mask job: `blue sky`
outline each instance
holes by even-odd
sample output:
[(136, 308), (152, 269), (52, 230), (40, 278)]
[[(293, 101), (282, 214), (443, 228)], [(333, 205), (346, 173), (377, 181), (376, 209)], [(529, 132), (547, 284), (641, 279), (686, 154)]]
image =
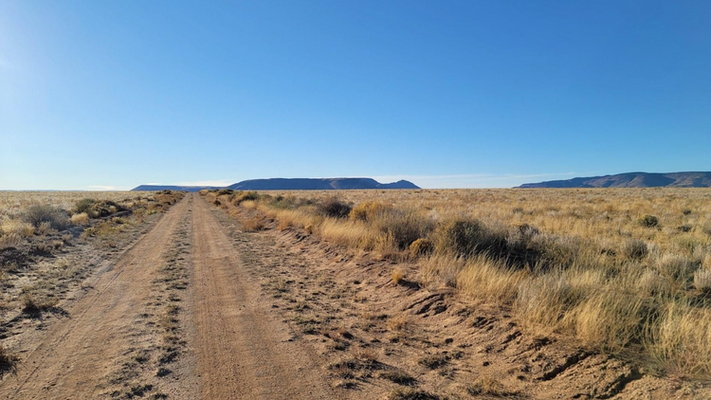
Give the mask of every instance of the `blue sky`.
[(664, 172), (711, 169), (711, 1), (329, 1), (99, 1), (1, 0), (0, 5), (0, 189), (74, 189), (129, 188), (145, 183), (234, 182), (248, 178), (370, 176), (384, 180), (407, 178), (424, 187), (508, 187), (525, 182), (634, 171)]

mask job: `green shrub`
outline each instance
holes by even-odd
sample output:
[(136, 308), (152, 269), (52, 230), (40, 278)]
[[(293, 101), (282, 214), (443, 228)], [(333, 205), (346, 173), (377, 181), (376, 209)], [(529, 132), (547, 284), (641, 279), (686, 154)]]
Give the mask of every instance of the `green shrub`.
[(90, 198), (84, 198), (75, 203), (74, 214), (78, 214), (83, 213), (90, 214), (95, 203), (95, 200)]

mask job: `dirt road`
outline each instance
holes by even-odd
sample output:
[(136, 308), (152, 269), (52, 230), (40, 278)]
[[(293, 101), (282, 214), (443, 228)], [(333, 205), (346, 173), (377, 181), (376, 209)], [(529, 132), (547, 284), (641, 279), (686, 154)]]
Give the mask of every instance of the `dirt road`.
[(204, 201), (196, 199), (194, 205), (193, 221), (195, 305), (197, 335), (195, 345), (197, 349), (201, 392), (204, 399), (329, 399), (333, 398), (308, 356), (299, 346), (292, 341), (286, 325), (276, 320), (267, 303), (258, 301), (258, 285), (250, 279), (233, 248), (230, 240), (222, 230)]
[[(286, 325), (271, 315), (266, 305), (257, 301), (258, 284), (250, 281), (230, 241), (215, 220), (205, 202), (195, 195), (188, 196), (170, 210), (157, 225), (114, 263), (96, 274), (94, 285), (68, 310), (68, 317), (55, 322), (21, 361), (16, 374), (6, 376), (0, 383), (0, 398), (17, 399), (84, 399), (123, 396), (114, 387), (120, 383), (123, 375), (131, 375), (134, 382), (142, 372), (151, 382), (174, 371), (162, 367), (157, 372), (142, 367), (156, 350), (165, 346), (156, 332), (156, 324), (150, 318), (169, 292), (157, 289), (156, 284), (165, 268), (176, 262), (176, 257), (169, 254), (180, 240), (180, 231), (184, 236), (182, 245), (190, 255), (186, 300), (173, 308), (183, 313), (183, 320), (191, 323), (174, 342), (182, 345), (180, 369), (195, 377), (183, 380), (176, 373), (166, 386), (171, 398), (239, 399), (334, 398), (307, 355), (290, 338)], [(155, 384), (137, 385), (130, 385), (128, 397), (166, 396)], [(127, 354), (138, 362), (127, 362)], [(143, 353), (135, 354), (142, 345)], [(189, 383), (197, 380), (197, 388)], [(178, 328), (170, 328), (173, 335)]]

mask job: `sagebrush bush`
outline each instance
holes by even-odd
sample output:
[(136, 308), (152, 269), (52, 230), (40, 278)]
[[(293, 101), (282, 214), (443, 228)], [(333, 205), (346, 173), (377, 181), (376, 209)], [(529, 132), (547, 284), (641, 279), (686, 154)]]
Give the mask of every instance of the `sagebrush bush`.
[(640, 218), (638, 222), (641, 226), (649, 228), (656, 227), (659, 225), (659, 218), (653, 215), (644, 215), (644, 216)]
[(85, 198), (80, 200), (75, 204), (74, 213), (77, 214), (84, 213), (88, 215), (92, 210), (93, 207), (96, 202), (94, 199), (89, 198)]
[(406, 250), (416, 240), (426, 236), (432, 231), (433, 225), (429, 220), (414, 212), (401, 210), (390, 209), (386, 212), (379, 213), (371, 222), (372, 226), (374, 227), (386, 237), (397, 250)]
[(60, 231), (67, 229), (71, 224), (68, 212), (58, 207), (47, 205), (36, 205), (28, 208), (24, 215), (25, 221), (31, 224), (36, 228), (40, 228), (43, 223), (48, 223), (51, 228)]
[(648, 247), (644, 241), (637, 239), (630, 239), (625, 241), (622, 247), (622, 251), (623, 255), (632, 260), (640, 260), (647, 256), (649, 252)]
[(699, 269), (694, 273), (694, 277), (693, 282), (695, 288), (700, 291), (706, 293), (711, 293), (711, 271), (706, 269)]
[(698, 268), (698, 265), (682, 254), (665, 254), (655, 262), (655, 266), (663, 276), (666, 276), (674, 280), (685, 282), (691, 279), (695, 270)]
[(335, 198), (330, 198), (319, 204), (319, 210), (324, 216), (336, 218), (347, 218), (353, 208), (350, 205)]
[(450, 253), (457, 256), (466, 257), (472, 256), (477, 252), (485, 252), (506, 247), (506, 237), (497, 233), (493, 232), (481, 222), (477, 220), (462, 219), (458, 219), (442, 225), (436, 234), (436, 247), (439, 253)]
[(238, 205), (244, 201), (250, 200), (251, 201), (255, 201), (259, 200), (261, 196), (258, 192), (254, 191), (250, 191), (248, 192), (242, 192), (238, 194), (236, 194), (232, 201), (233, 206), (234, 205)]

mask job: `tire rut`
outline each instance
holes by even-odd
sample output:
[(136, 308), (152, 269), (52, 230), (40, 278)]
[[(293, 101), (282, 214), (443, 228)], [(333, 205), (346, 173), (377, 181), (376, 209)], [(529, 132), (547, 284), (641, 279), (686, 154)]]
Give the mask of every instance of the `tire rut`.
[(233, 244), (210, 211), (208, 204), (195, 194), (193, 218), (194, 264), (194, 301), (193, 308), (196, 327), (195, 350), (202, 394), (204, 399), (291, 399), (295, 398), (326, 399), (336, 398), (328, 387), (316, 364), (305, 351), (292, 341), (287, 325), (277, 319), (267, 303), (261, 300), (259, 285), (251, 279)]

